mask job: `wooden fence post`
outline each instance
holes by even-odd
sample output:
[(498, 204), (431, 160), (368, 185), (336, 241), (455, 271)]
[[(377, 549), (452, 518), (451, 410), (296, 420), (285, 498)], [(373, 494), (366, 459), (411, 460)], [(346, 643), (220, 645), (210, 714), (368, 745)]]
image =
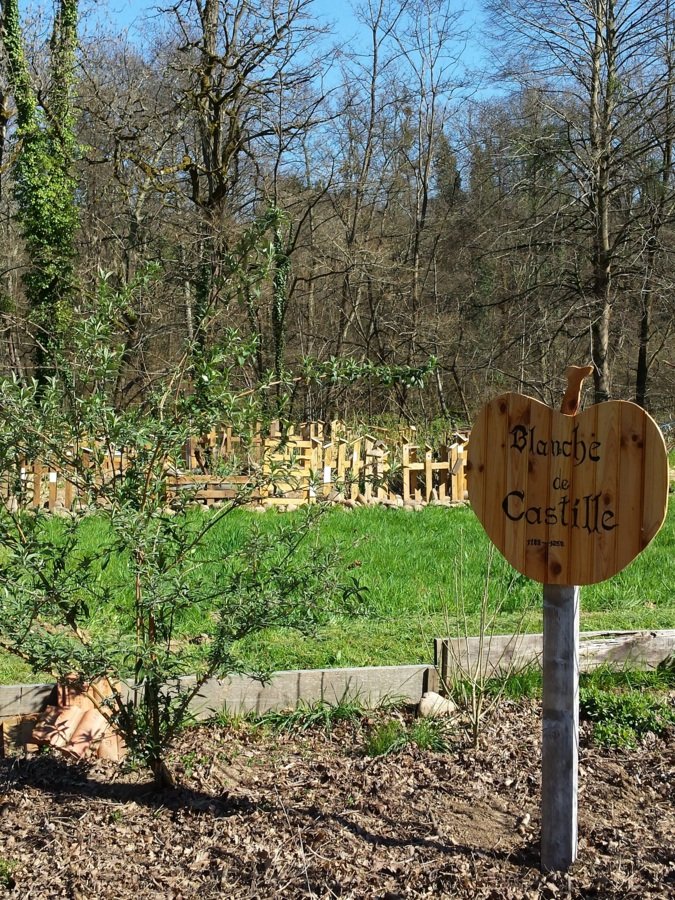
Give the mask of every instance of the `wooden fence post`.
[(364, 463), (363, 467), (364, 475), (364, 495), (367, 503), (372, 499), (373, 481), (375, 469), (374, 464), (373, 451), (375, 440), (370, 435), (366, 435), (364, 439)]
[(463, 501), (466, 489), (466, 479), (465, 464), (466, 458), (464, 446), (457, 443), (449, 447), (450, 459), (450, 475), (451, 495), (453, 501)]
[(360, 490), (361, 464), (361, 440), (358, 439), (353, 442), (351, 456), (350, 491), (350, 498), (356, 500)]
[(37, 508), (41, 507), (42, 469), (42, 464), (40, 460), (35, 460), (33, 463), (33, 498), (32, 503), (33, 507)]
[(451, 490), (450, 467), (448, 446), (444, 444), (439, 447), (439, 462), (443, 464), (439, 466), (438, 493), (438, 499), (443, 501), (451, 496)]
[(48, 508), (51, 513), (56, 508), (58, 491), (58, 472), (51, 467), (48, 474), (49, 482)]
[(346, 455), (347, 442), (345, 438), (338, 437), (333, 439), (337, 442), (337, 448), (335, 460), (336, 471), (333, 476), (333, 484), (338, 483), (340, 494), (343, 499), (346, 495), (345, 488), (345, 480), (347, 468)]

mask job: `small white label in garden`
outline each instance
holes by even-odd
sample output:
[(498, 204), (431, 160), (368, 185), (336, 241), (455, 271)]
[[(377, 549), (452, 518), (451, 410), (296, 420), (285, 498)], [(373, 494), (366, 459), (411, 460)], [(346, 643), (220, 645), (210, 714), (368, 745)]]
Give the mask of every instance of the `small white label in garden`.
[(52, 484), (57, 482), (57, 472), (55, 471), (50, 471), (49, 474), (49, 480)]
[(327, 484), (331, 483), (331, 472), (332, 474), (331, 466), (328, 465), (323, 467), (323, 484)]

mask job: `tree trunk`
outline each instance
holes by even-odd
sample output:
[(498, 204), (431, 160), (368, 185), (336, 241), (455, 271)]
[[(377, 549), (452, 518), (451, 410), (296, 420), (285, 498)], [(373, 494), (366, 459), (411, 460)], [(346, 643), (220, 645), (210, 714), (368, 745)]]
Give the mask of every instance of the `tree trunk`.
[(651, 324), (652, 298), (650, 291), (642, 300), (642, 307), (640, 319), (638, 357), (637, 361), (636, 380), (635, 402), (647, 410), (648, 382), (648, 349)]
[(595, 37), (591, 68), (590, 121), (590, 139), (592, 158), (592, 176), (594, 183), (591, 201), (591, 210), (594, 216), (592, 259), (593, 279), (591, 317), (591, 356), (594, 367), (595, 402), (599, 403), (610, 399), (609, 335), (612, 306), (612, 258), (609, 210), (610, 206), (614, 97), (617, 86), (614, 10), (614, 0), (602, 0), (597, 9), (595, 27)]

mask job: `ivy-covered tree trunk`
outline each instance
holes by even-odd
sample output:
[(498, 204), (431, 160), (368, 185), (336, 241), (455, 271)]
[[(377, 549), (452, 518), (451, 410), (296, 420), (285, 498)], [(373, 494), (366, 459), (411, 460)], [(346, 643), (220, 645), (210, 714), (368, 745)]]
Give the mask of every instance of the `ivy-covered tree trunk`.
[(43, 384), (53, 370), (52, 351), (65, 332), (71, 315), (74, 286), (74, 243), (78, 220), (73, 169), (75, 146), (72, 93), (75, 80), (75, 54), (77, 42), (78, 0), (60, 0), (57, 6), (52, 35), (49, 85), (44, 101), (38, 94), (32, 82), (25, 55), (17, 0), (1, 0), (2, 15), (0, 32), (7, 62), (8, 75), (16, 106), (17, 126), (15, 135), (17, 148), (13, 171), (14, 191), (20, 223), (29, 259), (24, 283), (35, 326), (35, 375)]

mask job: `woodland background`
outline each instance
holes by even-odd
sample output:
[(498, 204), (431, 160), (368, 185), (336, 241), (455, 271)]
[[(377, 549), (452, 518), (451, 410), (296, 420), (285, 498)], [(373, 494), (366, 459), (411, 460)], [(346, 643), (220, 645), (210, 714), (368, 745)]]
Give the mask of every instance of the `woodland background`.
[[(117, 327), (125, 350), (115, 402), (132, 404), (171, 370), (188, 344), (208, 347), (233, 328), (255, 348), (237, 375), (243, 389), (269, 383), (295, 419), (351, 417), (469, 422), (482, 401), (501, 390), (520, 390), (558, 406), (566, 365), (594, 360), (596, 399), (635, 399), (664, 423), (675, 419), (675, 170), (675, 3), (663, 0), (487, 0), (481, 72), (469, 52), (461, 8), (444, 0), (366, 0), (355, 9), (363, 40), (352, 48), (315, 10), (312, 0), (176, 0), (149, 14), (142, 43), (103, 25), (78, 0), (56, 0), (45, 8), (1, 0), (0, 91), (0, 372), (22, 378), (49, 376), (49, 342), (90, 310), (106, 288), (126, 298)], [(324, 374), (367, 362), (392, 377), (347, 382), (296, 377), (314, 364)], [(438, 362), (427, 378), (395, 378), (399, 366), (423, 369), (431, 358)]]

